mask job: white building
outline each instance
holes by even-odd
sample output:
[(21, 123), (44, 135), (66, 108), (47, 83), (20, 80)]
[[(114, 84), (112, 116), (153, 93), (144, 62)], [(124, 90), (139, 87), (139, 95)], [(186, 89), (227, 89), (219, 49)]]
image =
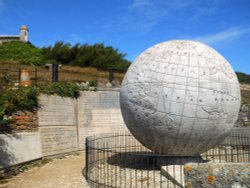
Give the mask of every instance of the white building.
[(17, 41), (28, 42), (28, 34), (29, 30), (28, 30), (27, 26), (23, 25), (24, 26), (21, 26), (20, 30), (20, 34), (18, 35), (0, 35), (0, 44), (4, 42)]

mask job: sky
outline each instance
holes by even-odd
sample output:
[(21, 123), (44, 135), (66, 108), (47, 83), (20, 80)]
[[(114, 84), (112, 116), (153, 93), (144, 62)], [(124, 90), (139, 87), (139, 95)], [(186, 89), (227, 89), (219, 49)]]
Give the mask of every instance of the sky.
[(29, 39), (35, 46), (40, 47), (51, 45), (58, 41), (70, 42), (73, 45), (77, 43), (87, 44), (103, 43), (107, 46), (112, 46), (121, 52), (127, 54), (125, 58), (132, 61), (141, 53), (148, 48), (158, 43), (170, 40), (181, 39), (200, 41), (208, 45), (216, 50), (224, 56), (232, 66), (234, 70), (250, 74), (250, 0), (146, 0), (40, 0), (0, 0), (0, 34), (4, 35), (9, 34), (19, 35), (19, 29), (22, 25), (26, 25), (29, 29)]

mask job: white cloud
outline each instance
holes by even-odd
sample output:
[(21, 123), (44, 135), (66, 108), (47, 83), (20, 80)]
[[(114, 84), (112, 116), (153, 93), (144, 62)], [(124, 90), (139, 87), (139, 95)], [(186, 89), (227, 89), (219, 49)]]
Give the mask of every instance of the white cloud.
[(134, 0), (127, 6), (130, 13), (135, 15), (131, 21), (134, 25), (139, 27), (143, 25), (143, 28), (148, 28), (147, 31), (151, 29), (163, 21), (174, 19), (178, 19), (184, 16), (186, 21), (195, 20), (199, 19), (204, 16), (213, 14), (217, 9), (218, 3), (216, 0), (212, 0), (207, 3), (202, 2), (195, 0)]
[(141, 8), (147, 6), (149, 6), (153, 3), (148, 0), (134, 0), (128, 7), (131, 9), (136, 9)]
[(137, 28), (139, 32), (145, 32), (149, 31), (160, 22), (168, 17), (169, 10), (166, 6), (162, 6), (162, 0), (154, 0), (156, 1), (150, 0), (133, 0), (133, 2), (132, 3), (128, 5), (128, 10), (131, 16), (126, 22), (128, 23), (127, 21), (131, 22), (132, 25), (133, 23), (133, 28)]
[(193, 12), (193, 16), (190, 17), (189, 20), (195, 20), (199, 19), (203, 16), (211, 15), (217, 11), (218, 7), (217, 6), (214, 6), (210, 7), (197, 7), (194, 13)]
[(200, 36), (193, 39), (211, 45), (217, 45), (224, 42), (229, 42), (233, 40), (237, 39), (246, 34), (249, 34), (250, 32), (250, 28), (245, 28), (233, 27), (226, 30), (213, 34), (202, 36)]
[(108, 31), (109, 29), (112, 33), (115, 30), (121, 30), (126, 33), (127, 31), (141, 34), (145, 34), (151, 31), (155, 28), (161, 24), (165, 24), (167, 23), (172, 24), (175, 20), (177, 24), (179, 20), (185, 19), (185, 21), (189, 21), (195, 19), (199, 19), (209, 14), (213, 14), (217, 9), (217, 3), (212, 3), (217, 0), (212, 0), (207, 3), (195, 0), (135, 0), (131, 0), (116, 17), (108, 18), (103, 18), (101, 22), (102, 28)]
[(196, 4), (197, 1), (193, 0), (174, 0), (164, 1), (160, 0), (163, 1), (161, 2), (166, 4), (171, 8), (177, 10), (182, 10), (187, 8)]
[(128, 6), (128, 8), (131, 12), (135, 13), (139, 16), (142, 16), (146, 20), (154, 21), (161, 18), (162, 17), (167, 15), (168, 13), (168, 8), (163, 6), (161, 6), (161, 2), (158, 0), (159, 1), (145, 0), (134, 0), (133, 3)]

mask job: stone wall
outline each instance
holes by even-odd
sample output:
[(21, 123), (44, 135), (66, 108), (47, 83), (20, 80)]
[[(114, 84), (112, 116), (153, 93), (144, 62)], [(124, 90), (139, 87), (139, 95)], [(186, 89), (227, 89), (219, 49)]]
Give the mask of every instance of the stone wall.
[(13, 113), (12, 114), (10, 128), (14, 130), (22, 130), (37, 131), (38, 125), (37, 119), (37, 115), (36, 112), (24, 111), (16, 111)]
[(77, 100), (73, 99), (56, 96), (41, 95), (39, 99), (41, 107), (38, 112), (39, 121), (39, 130), (41, 134), (43, 155), (45, 156), (85, 149), (84, 148), (85, 138), (94, 134), (98, 134), (124, 131), (126, 128), (121, 115), (119, 101), (119, 90), (110, 90), (106, 91), (100, 91), (96, 92), (92, 91), (81, 92), (81, 96)]
[(78, 150), (77, 135), (76, 127), (74, 126), (49, 126), (47, 127), (40, 127), (42, 150), (43, 156), (48, 156), (66, 153), (76, 151)]
[(21, 163), (41, 158), (43, 156), (41, 146), (41, 142), (40, 133), (38, 132), (27, 132), (25, 133), (1, 134), (0, 135), (0, 169), (6, 167), (12, 166)]
[[(88, 92), (82, 92), (80, 98), (76, 99), (61, 97), (54, 95), (40, 95), (39, 98), (40, 107), (37, 113), (38, 119), (34, 118), (34, 121), (29, 118), (26, 113), (22, 114), (15, 114), (15, 123), (21, 126), (24, 119), (32, 123), (38, 120), (38, 131), (36, 128), (35, 132), (14, 132), (11, 134), (0, 134), (0, 168), (7, 167), (39, 158), (81, 150), (84, 150), (85, 137), (95, 134), (118, 132), (126, 130), (126, 128), (121, 115), (119, 101), (119, 90), (106, 90), (108, 91)], [(33, 118), (33, 114), (29, 115)]]
[(51, 126), (75, 126), (76, 124), (76, 101), (77, 100), (66, 97), (60, 97), (56, 95), (40, 95), (39, 97), (39, 101), (40, 107), (38, 111), (39, 120), (38, 123), (40, 127)]
[(60, 97), (55, 95), (41, 95), (39, 98), (40, 107), (38, 111), (39, 132), (41, 133), (42, 152), (44, 156), (47, 156), (76, 151), (78, 150), (77, 138), (76, 109), (77, 101), (74, 99), (64, 97)]
[(117, 132), (125, 131), (127, 130), (122, 118), (120, 109), (119, 96), (119, 90), (112, 90), (110, 91), (86, 92), (81, 92), (81, 96), (78, 100), (78, 122), (79, 144), (79, 149), (84, 149), (85, 138), (92, 135), (97, 134)]

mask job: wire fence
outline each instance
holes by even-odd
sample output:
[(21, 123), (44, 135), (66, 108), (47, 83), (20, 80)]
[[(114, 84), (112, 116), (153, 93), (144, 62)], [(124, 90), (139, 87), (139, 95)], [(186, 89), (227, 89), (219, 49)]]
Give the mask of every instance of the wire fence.
[[(0, 79), (4, 82), (8, 84), (9, 83), (19, 83), (20, 81), (21, 76), (22, 68), (15, 68), (17, 69), (11, 68), (0, 68)], [(52, 71), (47, 69), (41, 70), (36, 69), (38, 68), (30, 68), (28, 69), (26, 68), (24, 69), (28, 71), (31, 82), (35, 83), (33, 84), (37, 84), (40, 82), (46, 82), (51, 81), (52, 73)]]
[[(96, 72), (90, 68), (89, 69), (84, 71), (82, 70), (78, 70), (77, 67), (69, 69), (70, 68), (62, 68), (62, 66), (57, 64), (52, 64), (54, 65), (49, 65), (44, 67), (34, 68), (27, 67), (23, 68), (16, 67), (6, 68), (1, 68), (0, 66), (0, 81), (1, 85), (20, 83), (21, 75), (23, 70), (27, 70), (25, 71), (28, 72), (30, 80), (33, 84), (37, 84), (42, 83), (62, 81), (63, 82), (79, 82), (77, 83), (96, 80), (103, 82), (108, 82), (112, 83), (113, 81), (117, 82), (118, 81), (120, 82), (122, 78), (121, 75), (118, 74), (115, 69), (110, 68), (107, 72), (99, 72), (101, 73)], [(53, 66), (56, 65), (58, 66)]]
[[(232, 131), (231, 135), (226, 138), (222, 143), (204, 153), (199, 157), (184, 157), (161, 155), (151, 151), (142, 145), (129, 133), (107, 134), (106, 135), (94, 136), (86, 138), (86, 162), (84, 174), (91, 188), (92, 187), (160, 187), (165, 188), (178, 187), (184, 187), (184, 164), (187, 162), (191, 162), (202, 163), (210, 161), (211, 162), (232, 162), (237, 163), (246, 162), (250, 162), (250, 134), (244, 134), (240, 131)], [(160, 167), (165, 166), (165, 170), (166, 174), (164, 176), (164, 172)]]

